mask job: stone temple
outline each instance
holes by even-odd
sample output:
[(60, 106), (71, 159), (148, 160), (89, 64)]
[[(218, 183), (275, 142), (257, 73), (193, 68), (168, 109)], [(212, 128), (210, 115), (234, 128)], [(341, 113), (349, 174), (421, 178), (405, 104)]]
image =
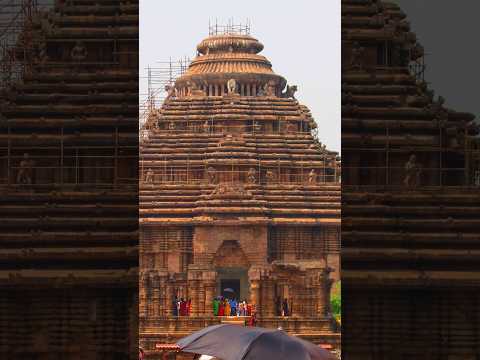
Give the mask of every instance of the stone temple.
[[(317, 343), (339, 348), (340, 338), (330, 314), (330, 287), (339, 277), (340, 208), (340, 160), (337, 153), (328, 150), (316, 138), (316, 125), (309, 110), (295, 99), (296, 86), (287, 85), (286, 79), (274, 73), (270, 62), (260, 54), (264, 46), (247, 33), (213, 33), (197, 46), (198, 55), (183, 74), (168, 89), (168, 95), (162, 106), (149, 114), (146, 126), (148, 130), (141, 143), (140, 228), (140, 343), (149, 358), (161, 356), (156, 345), (173, 343), (179, 338), (206, 326), (233, 320), (213, 315), (212, 300), (227, 288), (232, 289), (238, 299), (245, 299), (255, 308), (258, 326), (279, 328)], [(174, 297), (192, 300), (190, 316), (174, 316)], [(278, 316), (276, 304), (277, 299), (288, 299), (291, 316)], [(236, 318), (241, 322), (248, 319)]]

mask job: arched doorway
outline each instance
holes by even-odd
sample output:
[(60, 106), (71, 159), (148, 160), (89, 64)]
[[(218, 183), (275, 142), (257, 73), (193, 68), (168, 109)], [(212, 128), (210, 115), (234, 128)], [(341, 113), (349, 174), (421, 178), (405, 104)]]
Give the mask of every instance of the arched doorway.
[(225, 240), (215, 254), (213, 263), (217, 273), (217, 295), (222, 295), (229, 298), (235, 298), (238, 300), (249, 300), (249, 291), (248, 270), (250, 266), (249, 262), (240, 246), (239, 242), (235, 240)]

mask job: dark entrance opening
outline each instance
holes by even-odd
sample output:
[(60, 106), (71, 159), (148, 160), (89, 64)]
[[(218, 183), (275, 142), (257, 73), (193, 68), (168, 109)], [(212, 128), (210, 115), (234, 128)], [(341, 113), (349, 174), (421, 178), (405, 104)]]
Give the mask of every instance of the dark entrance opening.
[(237, 298), (235, 299), (239, 299), (240, 293), (240, 279), (221, 279), (220, 286), (221, 284), (221, 291), (223, 296), (232, 299)]

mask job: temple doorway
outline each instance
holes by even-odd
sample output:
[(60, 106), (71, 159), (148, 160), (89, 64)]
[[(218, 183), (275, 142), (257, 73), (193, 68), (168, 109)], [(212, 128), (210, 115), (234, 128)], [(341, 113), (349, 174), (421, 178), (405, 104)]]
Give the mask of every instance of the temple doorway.
[(220, 288), (222, 293), (221, 295), (227, 298), (234, 299), (239, 299), (240, 297), (240, 279), (224, 279), (220, 280)]
[[(217, 268), (217, 274), (218, 278), (217, 287), (217, 295), (221, 295), (225, 297), (231, 298), (235, 298), (238, 300), (249, 300), (249, 289), (248, 270), (243, 268)], [(226, 289), (230, 289), (233, 291), (223, 291)]]

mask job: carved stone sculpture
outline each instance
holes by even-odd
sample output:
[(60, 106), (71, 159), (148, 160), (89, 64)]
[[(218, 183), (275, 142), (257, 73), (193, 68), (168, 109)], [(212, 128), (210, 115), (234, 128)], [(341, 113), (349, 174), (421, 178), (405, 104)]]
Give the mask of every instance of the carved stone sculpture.
[(364, 48), (360, 46), (358, 42), (355, 42), (353, 47), (352, 49), (351, 56), (350, 67), (356, 69), (360, 69), (363, 67), (363, 63), (364, 53), (365, 49)]
[(257, 182), (256, 171), (254, 168), (250, 168), (248, 171), (247, 176), (247, 181), (249, 184), (253, 184)]
[(421, 170), (421, 165), (416, 162), (416, 157), (413, 153), (409, 159), (407, 163), (405, 165), (405, 170), (404, 185), (408, 187), (417, 187), (420, 183), (420, 179), (422, 168)]
[(293, 86), (287, 85), (285, 92), (281, 94), (281, 97), (284, 98), (289, 98), (296, 99), (294, 95), (295, 93), (296, 91), (297, 93), (298, 87), (295, 85), (291, 85)]
[(25, 153), (22, 160), (20, 161), (19, 168), (17, 175), (17, 179), (16, 179), (18, 184), (27, 185), (28, 185), (32, 184), (33, 180), (33, 169), (35, 162), (29, 158), (29, 154)]
[(70, 54), (73, 61), (84, 61), (87, 57), (88, 53), (87, 50), (82, 41), (77, 41)]
[(146, 183), (153, 183), (154, 175), (153, 169), (149, 168), (146, 173), (145, 180)]
[(309, 174), (308, 178), (308, 182), (311, 184), (315, 184), (317, 181), (317, 175), (315, 170), (313, 169), (312, 169)]
[(271, 170), (267, 170), (266, 175), (267, 183), (271, 183), (275, 182), (275, 175), (273, 171)]
[(217, 178), (216, 169), (210, 166), (210, 167), (207, 168), (207, 179), (210, 184), (214, 184), (217, 182)]
[(228, 80), (227, 84), (228, 94), (231, 95), (236, 94), (237, 87), (237, 83), (236, 83), (235, 79), (231, 78), (233, 79)]

